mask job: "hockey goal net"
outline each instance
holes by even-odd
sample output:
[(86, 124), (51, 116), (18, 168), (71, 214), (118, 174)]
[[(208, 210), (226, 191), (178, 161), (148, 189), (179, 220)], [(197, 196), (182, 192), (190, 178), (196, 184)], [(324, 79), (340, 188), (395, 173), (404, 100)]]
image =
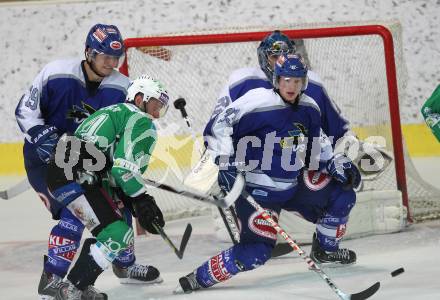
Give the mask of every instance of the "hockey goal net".
[[(197, 137), (192, 136), (179, 111), (171, 107), (166, 116), (158, 122), (159, 141), (156, 147), (151, 165), (145, 176), (155, 180), (160, 180), (172, 185), (181, 185), (183, 180), (199, 157), (196, 140), (200, 143), (202, 131), (211, 114), (221, 89), (227, 82), (229, 74), (235, 69), (250, 66), (258, 66), (256, 50), (260, 41), (272, 30), (279, 29), (291, 38), (304, 50), (310, 68), (320, 76), (329, 95), (334, 101), (359, 137), (382, 136), (386, 141), (386, 149), (393, 154), (394, 161), (381, 176), (371, 181), (365, 181), (362, 190), (358, 192), (358, 202), (367, 201), (366, 207), (360, 206), (359, 211), (376, 211), (373, 215), (351, 218), (352, 222), (358, 222), (360, 227), (368, 227), (367, 231), (388, 232), (390, 227), (401, 228), (406, 220), (438, 217), (440, 213), (440, 192), (421, 179), (405, 151), (399, 114), (399, 98), (404, 100), (407, 74), (403, 58), (400, 24), (395, 22), (369, 24), (336, 24), (294, 25), (260, 28), (237, 28), (226, 30), (216, 30), (127, 39), (125, 43), (127, 48), (126, 61), (120, 70), (133, 78), (145, 72), (159, 79), (166, 85), (172, 100), (182, 97), (186, 99), (186, 109)], [(167, 219), (210, 213), (211, 208), (202, 203), (162, 192), (152, 190)], [(381, 214), (385, 218), (380, 226), (366, 223), (376, 223)], [(389, 215), (393, 216), (390, 224), (385, 220)]]

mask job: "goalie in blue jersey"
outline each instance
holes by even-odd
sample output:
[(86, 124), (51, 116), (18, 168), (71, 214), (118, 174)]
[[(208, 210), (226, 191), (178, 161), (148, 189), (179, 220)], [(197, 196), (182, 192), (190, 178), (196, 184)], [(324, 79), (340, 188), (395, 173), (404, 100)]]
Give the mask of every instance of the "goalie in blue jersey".
[[(331, 143), (321, 135), (321, 110), (315, 100), (304, 93), (308, 85), (307, 68), (300, 56), (287, 53), (277, 57), (273, 78), (273, 89), (263, 87), (251, 89), (231, 103), (210, 121), (205, 134), (208, 150), (219, 166), (218, 185), (225, 191), (231, 190), (238, 171), (246, 170), (246, 192), (252, 195), (261, 206), (277, 221), (281, 210), (299, 210), (309, 218), (321, 216), (323, 212), (313, 210), (314, 205), (299, 205), (297, 194), (299, 188), (298, 184), (303, 167), (326, 172), (344, 187), (344, 191), (351, 191), (352, 198), (345, 198), (345, 202), (326, 209), (329, 214), (335, 209), (341, 214), (347, 215), (355, 201), (352, 188), (359, 183), (360, 175), (356, 167), (344, 156), (333, 156)], [(238, 273), (252, 270), (264, 264), (271, 256), (271, 252), (276, 242), (276, 230), (241, 196), (234, 205), (241, 226), (239, 243), (211, 258), (189, 274), (179, 279), (180, 286), (176, 292), (182, 291), (187, 293), (225, 281)], [(337, 228), (344, 218), (328, 218), (324, 233), (333, 248), (337, 242)]]
[[(25, 137), (23, 151), (25, 168), (29, 182), (47, 208), (58, 222), (51, 230), (48, 241), (48, 253), (44, 257), (44, 267), (38, 289), (39, 296), (43, 299), (52, 299), (58, 284), (66, 274), (79, 248), (84, 226), (71, 212), (54, 200), (48, 192), (46, 182), (47, 166), (60, 136), (65, 133), (73, 133), (83, 120), (100, 108), (123, 102), (126, 98), (129, 79), (120, 73), (116, 69), (121, 62), (125, 51), (121, 34), (115, 25), (97, 24), (92, 27), (87, 35), (85, 45), (85, 59), (66, 59), (53, 61), (46, 65), (35, 78), (29, 90), (25, 92), (18, 104), (15, 113), (17, 122)], [(113, 264), (115, 272), (121, 281), (143, 283), (156, 279), (146, 276), (151, 273), (158, 274), (153, 266), (136, 265), (133, 249), (129, 249), (119, 256)], [(88, 292), (92, 300), (102, 298), (91, 286)], [(127, 215), (127, 220), (131, 220), (131, 215)]]

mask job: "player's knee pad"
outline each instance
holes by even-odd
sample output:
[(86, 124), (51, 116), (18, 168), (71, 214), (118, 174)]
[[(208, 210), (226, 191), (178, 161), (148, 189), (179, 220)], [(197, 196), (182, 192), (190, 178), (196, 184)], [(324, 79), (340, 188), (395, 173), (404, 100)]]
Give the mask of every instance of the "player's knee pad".
[(345, 234), (346, 229), (346, 225), (348, 221), (348, 216), (341, 217), (335, 216), (328, 214), (326, 214), (318, 220), (316, 228), (317, 237), (321, 248), (327, 251), (333, 252), (338, 250), (340, 241)]
[(108, 225), (101, 230), (96, 237), (97, 241), (96, 246), (103, 253), (105, 257), (109, 262), (113, 262), (114, 260), (121, 252), (130, 247), (134, 244), (134, 236), (133, 229), (131, 228), (123, 221), (118, 220)]
[(259, 266), (263, 265), (271, 256), (272, 246), (266, 243), (249, 243), (243, 244), (239, 243), (215, 256), (207, 261), (196, 270), (196, 277), (199, 284), (204, 287), (209, 287), (217, 283), (225, 281), (229, 279), (237, 273), (252, 270)]
[(64, 277), (68, 270), (80, 246), (80, 241), (84, 228), (83, 224), (66, 209), (62, 209), (61, 216), (59, 223), (55, 226), (53, 228), (50, 234), (48, 244), (48, 258), (45, 264), (45, 270), (51, 273), (53, 273), (59, 276)]
[(353, 189), (348, 190), (344, 190), (342, 184), (336, 184), (333, 192), (331, 193), (329, 203), (326, 209), (326, 213), (335, 216), (348, 216), (351, 210), (354, 206), (356, 202), (356, 194)]
[(240, 270), (241, 271), (247, 271), (252, 270), (264, 264), (270, 258), (273, 247), (271, 244), (259, 242), (260, 243), (248, 243), (238, 244), (233, 247), (233, 257), (235, 262)]

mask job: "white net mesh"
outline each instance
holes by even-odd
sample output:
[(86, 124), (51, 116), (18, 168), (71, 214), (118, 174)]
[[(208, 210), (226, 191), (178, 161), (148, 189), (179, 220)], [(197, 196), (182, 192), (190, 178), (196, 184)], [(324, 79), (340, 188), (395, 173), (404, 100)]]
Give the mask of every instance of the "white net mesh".
[[(379, 35), (361, 35), (324, 38), (307, 38), (303, 40), (310, 66), (321, 78), (328, 93), (340, 109), (344, 117), (349, 120), (354, 131), (362, 138), (370, 136), (384, 136), (387, 142), (385, 147), (392, 153), (393, 149), (383, 41)], [(258, 66), (256, 51), (259, 41), (248, 42), (216, 43), (211, 37), (210, 44), (148, 46), (148, 39), (144, 40), (146, 45), (138, 48), (129, 48), (127, 55), (129, 76), (133, 78), (145, 72), (161, 80), (168, 89), (171, 99), (184, 97), (187, 103), (186, 109), (192, 122), (192, 128), (199, 138), (210, 116), (221, 88), (226, 84), (229, 74), (237, 68)], [(198, 150), (190, 133), (178, 110), (170, 109), (167, 115), (159, 123), (159, 142), (154, 154), (156, 158), (145, 176), (157, 180), (162, 180), (171, 185), (180, 185), (198, 158)], [(440, 213), (440, 191), (429, 185), (422, 180), (413, 166), (408, 155), (405, 155), (410, 208), (415, 218), (439, 217)], [(161, 192), (151, 191), (158, 197), (158, 202), (168, 219), (207, 213), (211, 209), (199, 202)], [(405, 90), (407, 74), (403, 58), (400, 23), (395, 22), (382, 23), (392, 32), (394, 41), (397, 79), (400, 99), (406, 97)], [(397, 190), (396, 174), (393, 164), (378, 180), (365, 182), (364, 190)], [(274, 27), (208, 31), (202, 34), (247, 32), (252, 31), (271, 31)], [(182, 34), (170, 34), (175, 41), (185, 36), (199, 34), (193, 32)], [(305, 27), (300, 25), (277, 26), (277, 29), (296, 29)], [(329, 24), (308, 24), (307, 28), (318, 28), (329, 27)], [(336, 26), (355, 25), (361, 24), (345, 23)]]

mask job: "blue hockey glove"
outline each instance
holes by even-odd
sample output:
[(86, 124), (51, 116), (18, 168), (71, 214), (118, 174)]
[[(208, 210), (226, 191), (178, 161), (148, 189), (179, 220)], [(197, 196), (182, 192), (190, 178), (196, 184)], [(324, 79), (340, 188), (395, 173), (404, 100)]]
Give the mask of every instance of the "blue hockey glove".
[(28, 134), (30, 138), (29, 142), (33, 145), (35, 150), (39, 157), (42, 162), (48, 163), (53, 154), (58, 141), (59, 137), (56, 126), (42, 125), (37, 125), (28, 130)]
[(326, 168), (329, 174), (336, 180), (343, 184), (345, 190), (356, 188), (360, 185), (361, 179), (361, 175), (358, 169), (346, 155), (342, 154), (337, 154), (327, 162)]
[(226, 192), (229, 192), (232, 188), (235, 182), (238, 172), (237, 167), (245, 164), (241, 162), (236, 162), (234, 158), (225, 158), (217, 157), (214, 162), (219, 166), (218, 183), (221, 189)]

